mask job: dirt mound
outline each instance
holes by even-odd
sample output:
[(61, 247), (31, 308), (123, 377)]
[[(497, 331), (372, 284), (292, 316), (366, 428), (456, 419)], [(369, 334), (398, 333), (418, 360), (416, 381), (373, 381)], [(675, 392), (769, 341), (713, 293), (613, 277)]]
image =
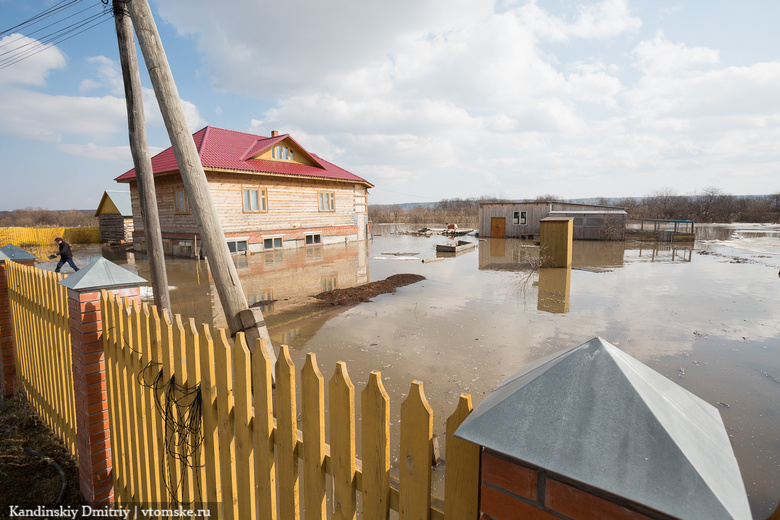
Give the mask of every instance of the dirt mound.
[(369, 283), (355, 287), (335, 290), (318, 294), (313, 297), (331, 305), (344, 305), (368, 301), (375, 296), (386, 293), (391, 293), (395, 292), (396, 288), (412, 284), (425, 279), (424, 276), (413, 274), (396, 274), (384, 280)]

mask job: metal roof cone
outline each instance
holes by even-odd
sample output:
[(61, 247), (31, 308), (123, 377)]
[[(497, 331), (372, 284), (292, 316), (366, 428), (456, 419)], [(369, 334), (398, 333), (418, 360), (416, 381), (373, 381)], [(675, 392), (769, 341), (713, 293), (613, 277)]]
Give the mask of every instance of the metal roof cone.
[(102, 257), (59, 282), (60, 285), (79, 291), (94, 289), (114, 288), (128, 286), (140, 285), (146, 283), (146, 280), (117, 265)]
[(38, 258), (35, 255), (24, 250), (12, 244), (8, 244), (0, 249), (0, 261), (7, 259), (18, 261), (34, 260)]
[(728, 436), (717, 409), (600, 338), (594, 338), (586, 343), (552, 355), (525, 366), (508, 378), (476, 408), (457, 430), (456, 436), (510, 457), (609, 492), (668, 515), (685, 519), (751, 518), (746, 492)]

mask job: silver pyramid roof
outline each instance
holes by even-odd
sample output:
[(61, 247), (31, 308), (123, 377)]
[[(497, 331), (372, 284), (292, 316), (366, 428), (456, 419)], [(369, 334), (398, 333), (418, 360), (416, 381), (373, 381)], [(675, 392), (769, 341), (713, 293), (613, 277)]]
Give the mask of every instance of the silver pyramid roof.
[(16, 260), (14, 261), (34, 260), (38, 258), (35, 255), (24, 250), (12, 244), (8, 244), (0, 249), (0, 261), (7, 259)]
[(669, 515), (686, 519), (751, 518), (746, 492), (728, 436), (717, 409), (600, 338), (594, 338), (586, 343), (552, 355), (525, 366), (513, 374), (481, 403), (456, 431), (456, 436), (519, 460), (623, 497)]
[(92, 289), (105, 289), (145, 284), (146, 280), (117, 265), (102, 257), (101, 258), (63, 279), (59, 284), (71, 289), (82, 291)]

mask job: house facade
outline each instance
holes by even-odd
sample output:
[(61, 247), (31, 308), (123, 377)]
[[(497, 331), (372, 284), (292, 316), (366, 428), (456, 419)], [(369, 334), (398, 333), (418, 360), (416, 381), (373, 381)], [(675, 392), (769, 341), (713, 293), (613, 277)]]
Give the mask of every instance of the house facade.
[[(230, 251), (235, 253), (256, 252), (365, 240), (368, 235), (367, 205), (369, 182), (307, 151), (291, 137), (273, 132), (271, 138), (213, 127), (205, 127), (193, 135)], [(193, 256), (200, 253), (200, 236), (171, 147), (152, 158), (159, 215), (165, 253), (174, 256)], [(117, 182), (129, 184), (135, 225), (133, 236), (135, 249), (144, 250), (145, 244), (137, 183), (134, 168), (117, 178)]]
[(624, 208), (608, 206), (548, 201), (534, 201), (532, 202), (509, 202), (481, 203), (479, 209), (479, 233), (481, 237), (502, 238), (538, 238), (540, 233), (540, 221), (548, 217), (569, 217), (573, 219), (573, 239), (578, 240), (624, 240), (627, 213)]

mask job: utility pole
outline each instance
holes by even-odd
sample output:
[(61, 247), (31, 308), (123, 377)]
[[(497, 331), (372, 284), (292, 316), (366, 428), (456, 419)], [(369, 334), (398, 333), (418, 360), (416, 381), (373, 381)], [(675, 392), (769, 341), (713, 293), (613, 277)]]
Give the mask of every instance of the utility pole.
[(135, 169), (148, 257), (155, 304), (160, 310), (171, 310), (168, 284), (156, 196), (152, 165), (147, 143), (141, 85), (131, 21), (127, 12), (125, 0), (113, 0), (113, 5), (127, 110), (130, 146)]
[(257, 338), (264, 339), (270, 360), (275, 364), (276, 358), (260, 308), (249, 308), (234, 264), (230, 255), (222, 226), (218, 218), (214, 202), (181, 103), (175, 83), (147, 0), (130, 0), (126, 3), (137, 36), (179, 168), (181, 177), (198, 225), (212, 276), (232, 335), (238, 332), (245, 332), (248, 345), (253, 352)]

